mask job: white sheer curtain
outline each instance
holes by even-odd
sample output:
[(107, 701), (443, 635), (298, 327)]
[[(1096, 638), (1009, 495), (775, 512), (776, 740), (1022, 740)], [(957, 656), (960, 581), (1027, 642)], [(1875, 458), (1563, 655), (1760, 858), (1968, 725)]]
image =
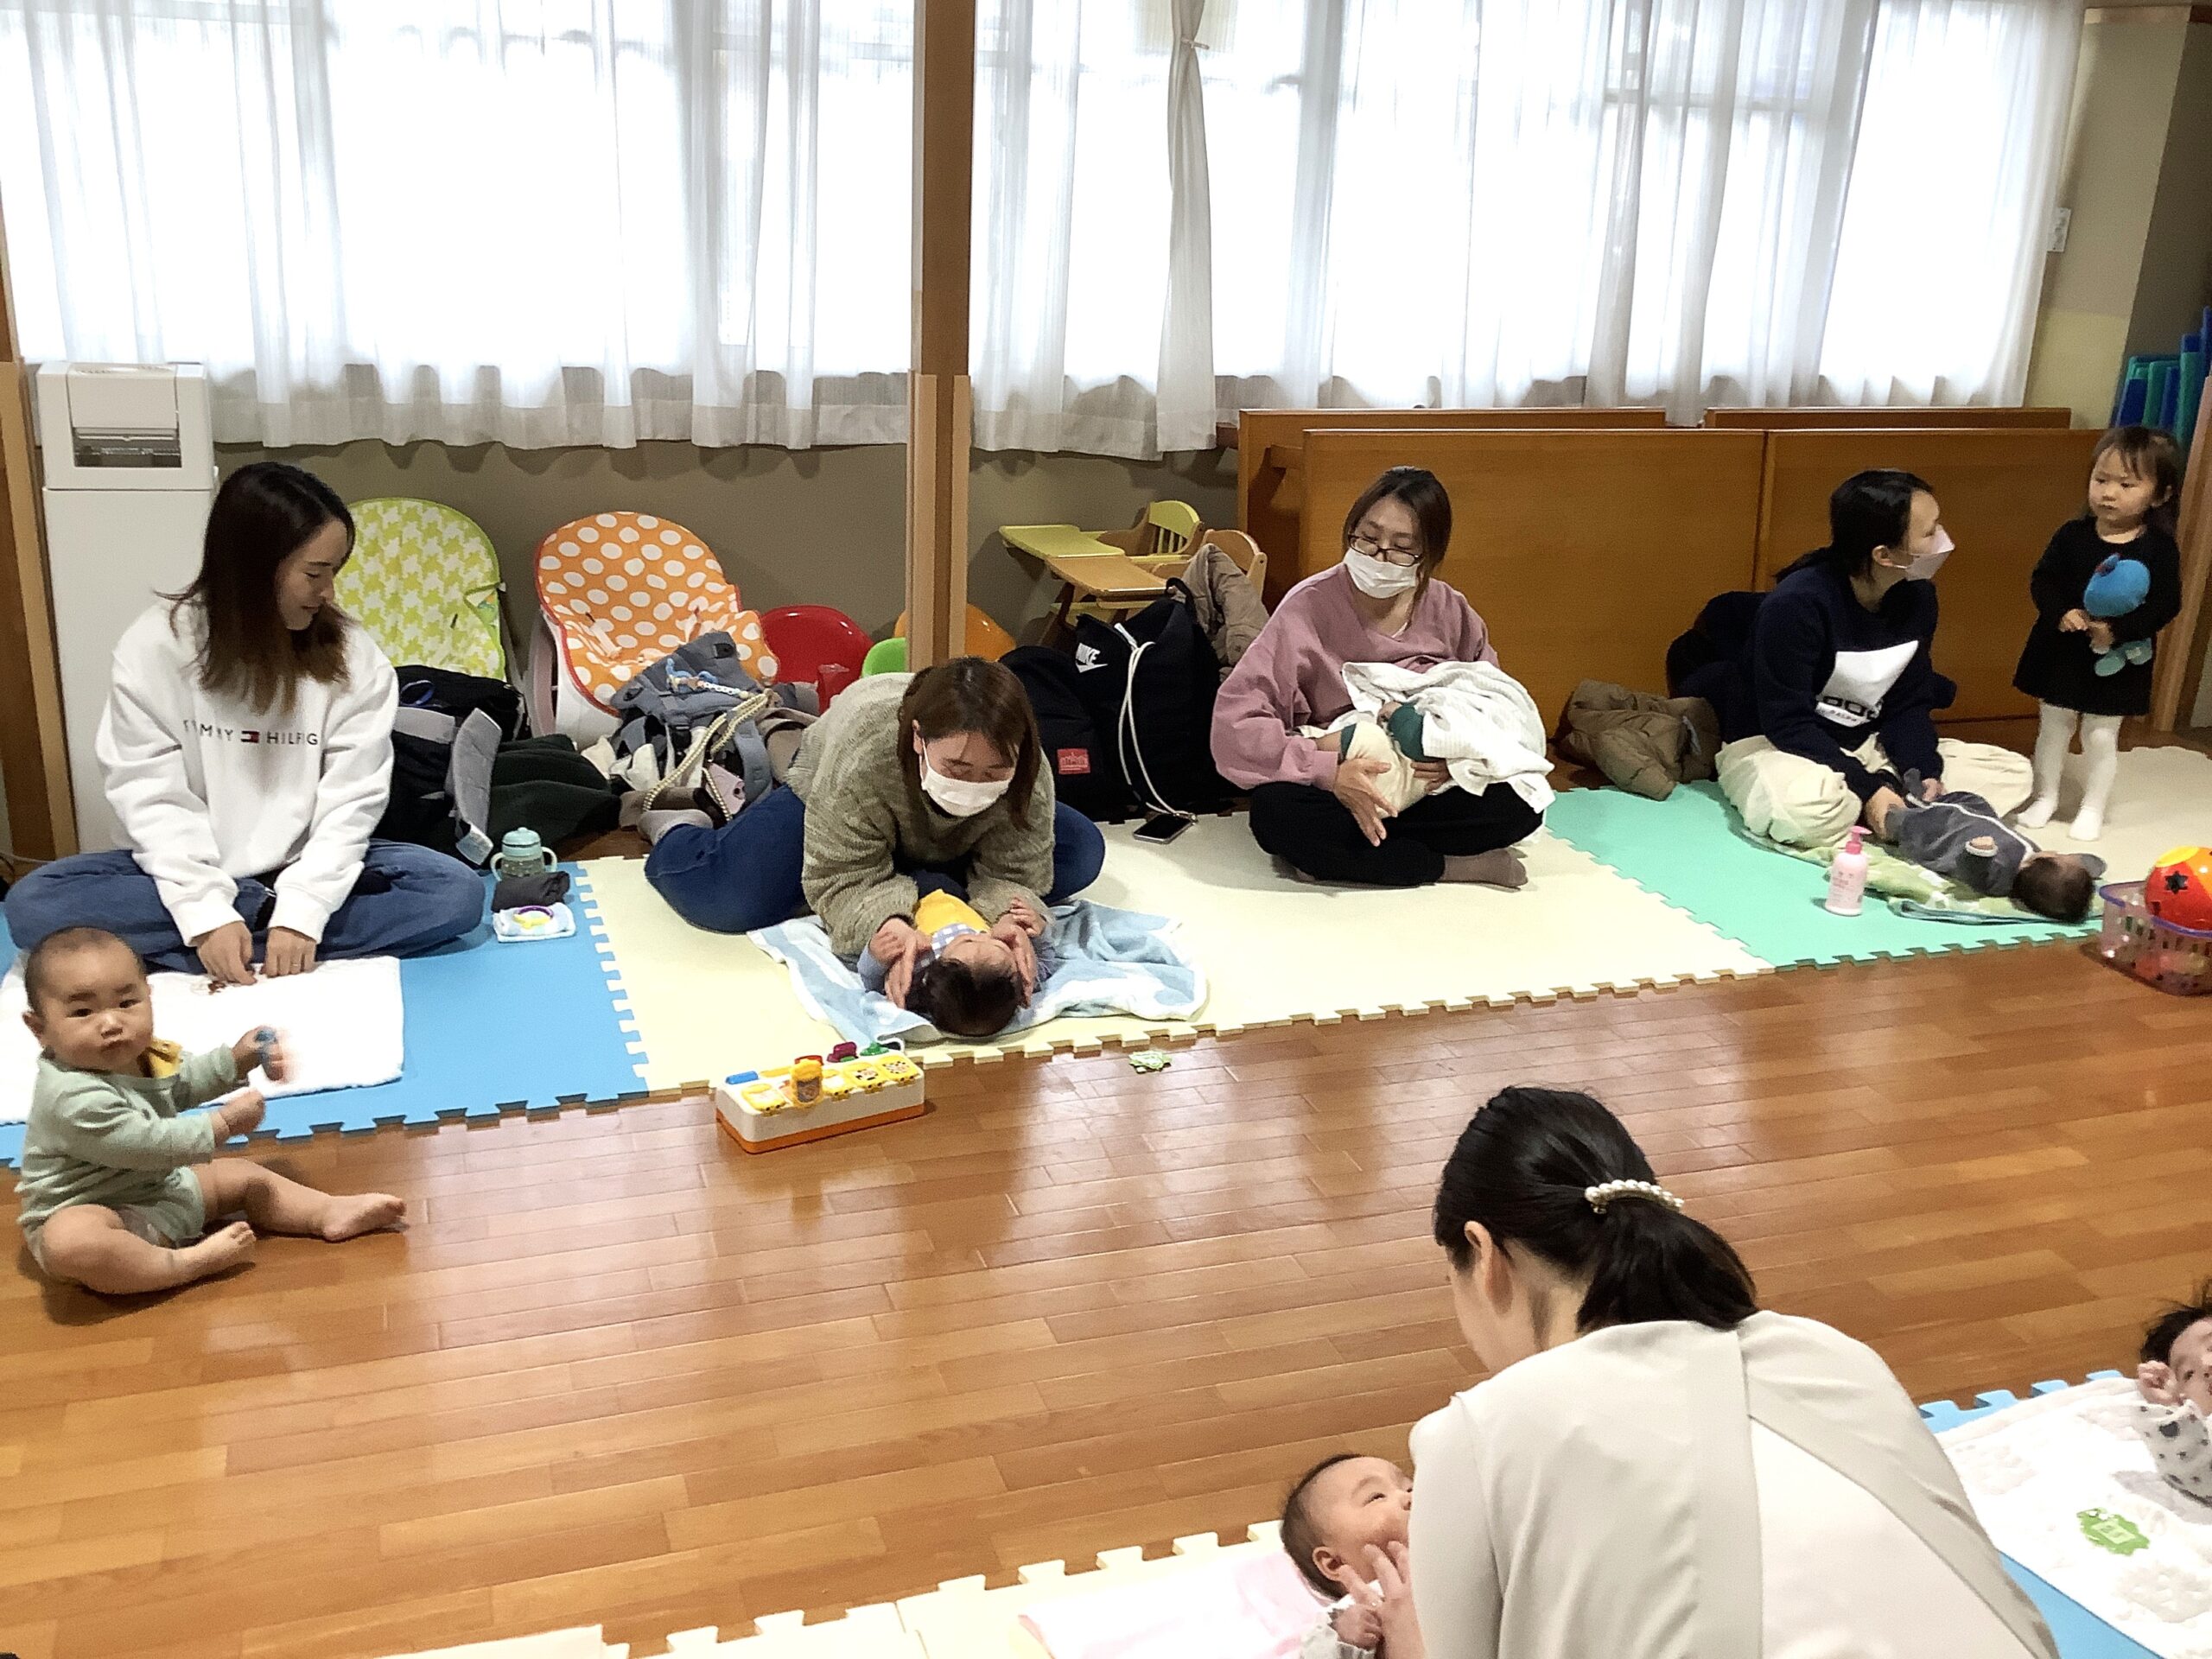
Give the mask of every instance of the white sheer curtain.
[(217, 436), (284, 445), (360, 438), (616, 445), (662, 436), (709, 443), (892, 441), (902, 435), (907, 288), (912, 15), (902, 0), (0, 0), (0, 173), (25, 350), (35, 358), (204, 360), (213, 376)]

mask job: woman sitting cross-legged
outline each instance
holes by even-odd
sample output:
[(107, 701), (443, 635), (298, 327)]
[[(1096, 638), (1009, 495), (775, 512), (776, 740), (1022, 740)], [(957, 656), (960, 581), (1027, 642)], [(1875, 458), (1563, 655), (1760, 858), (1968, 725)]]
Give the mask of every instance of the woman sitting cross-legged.
[(136, 620), (119, 641), (96, 749), (128, 849), (67, 857), (31, 873), (8, 894), (5, 914), (16, 946), (27, 952), (63, 928), (95, 927), (118, 936), (150, 964), (237, 984), (252, 979), (256, 960), (271, 977), (308, 971), (319, 959), (417, 953), (459, 937), (481, 922), (486, 898), (482, 878), (455, 860), (425, 848), (371, 838), (389, 797), (397, 690), (393, 670), (374, 642), (333, 602), (333, 580), (353, 550), (353, 524), (342, 501), (318, 478), (283, 462), (252, 462), (224, 481), (210, 510), (199, 575), (181, 596), (157, 603)]
[(1344, 677), (1346, 664), (1381, 664), (1421, 671), (1446, 663), (1497, 663), (1483, 620), (1459, 593), (1433, 577), (1449, 544), (1452, 511), (1444, 486), (1428, 471), (1401, 467), (1384, 473), (1352, 506), (1344, 526), (1347, 550), (1342, 563), (1294, 588), (1219, 690), (1211, 743), (1217, 770), (1249, 793), (1251, 830), (1261, 846), (1311, 880), (1401, 887), (1459, 880), (1517, 888), (1527, 878), (1512, 846), (1538, 829), (1541, 816), (1505, 782), (1476, 793), (1451, 788), (1445, 762), (1427, 760), (1413, 766), (1430, 792), (1399, 811), (1379, 786), (1388, 762), (1343, 754), (1339, 735), (1305, 736), (1300, 732), (1335, 722), (1354, 706)]
[(1095, 881), (1104, 861), (1103, 836), (1087, 817), (1058, 802), (1027, 695), (1010, 670), (972, 657), (915, 673), (868, 677), (844, 691), (804, 739), (786, 783), (725, 823), (648, 819), (647, 879), (684, 920), (714, 931), (742, 932), (774, 925), (812, 907), (840, 956), (857, 962), (892, 1002), (921, 1014), (950, 1035), (984, 1035), (1001, 1028), (1036, 986), (1035, 943), (1045, 932), (1050, 910)]

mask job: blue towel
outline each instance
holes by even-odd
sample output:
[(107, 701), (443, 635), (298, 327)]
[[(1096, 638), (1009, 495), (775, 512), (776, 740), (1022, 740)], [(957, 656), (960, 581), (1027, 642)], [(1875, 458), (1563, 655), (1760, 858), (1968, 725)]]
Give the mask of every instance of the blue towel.
[[(1203, 1007), (1208, 992), (1205, 976), (1170, 938), (1178, 925), (1168, 919), (1079, 900), (1055, 908), (1039, 956), (1049, 959), (1049, 975), (1001, 1039), (1060, 1017), (1124, 1014), (1161, 1020), (1188, 1019)], [(810, 1013), (834, 1027), (845, 1039), (861, 1044), (896, 1037), (910, 1046), (945, 1040), (925, 1020), (862, 988), (855, 966), (835, 955), (821, 922), (809, 916), (754, 932), (747, 937), (791, 969), (795, 991)]]

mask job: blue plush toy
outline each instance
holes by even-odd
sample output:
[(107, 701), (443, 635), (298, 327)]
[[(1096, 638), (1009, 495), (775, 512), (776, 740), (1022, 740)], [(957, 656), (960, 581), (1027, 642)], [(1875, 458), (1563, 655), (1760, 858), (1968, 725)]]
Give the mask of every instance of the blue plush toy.
[[(2147, 595), (2150, 582), (2147, 566), (2140, 561), (2113, 554), (2106, 557), (2093, 574), (2086, 588), (2082, 609), (2092, 618), (2106, 620), (2126, 614), (2140, 606)], [(2145, 639), (2117, 644), (2107, 651), (2098, 651), (2094, 671), (2100, 676), (2114, 676), (2126, 665), (2150, 662), (2153, 653), (2152, 642)]]

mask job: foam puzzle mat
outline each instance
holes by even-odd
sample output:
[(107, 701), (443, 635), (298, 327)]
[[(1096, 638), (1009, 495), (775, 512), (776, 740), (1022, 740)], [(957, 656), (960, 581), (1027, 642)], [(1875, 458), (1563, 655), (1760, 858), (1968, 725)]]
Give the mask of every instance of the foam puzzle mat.
[[(386, 1084), (271, 1100), (257, 1140), (299, 1141), (319, 1132), (366, 1133), (388, 1125), (423, 1126), (642, 1096), (641, 1051), (587, 871), (568, 866), (577, 882), (569, 900), (580, 920), (577, 932), (565, 938), (510, 944), (493, 941), (487, 926), (442, 950), (401, 963), (406, 1063), (403, 1077)], [(0, 1124), (0, 1162), (12, 1166), (21, 1155), (23, 1124)], [(0, 962), (15, 951), (0, 920)]]
[[(1468, 886), (1402, 891), (1334, 888), (1301, 883), (1280, 874), (1239, 816), (1202, 819), (1168, 848), (1135, 842), (1131, 823), (1103, 825), (1109, 849), (1104, 872), (1085, 898), (1177, 918), (1179, 942), (1209, 976), (1208, 1005), (1193, 1020), (1156, 1025), (1128, 1019), (1070, 1019), (1036, 1027), (1005, 1046), (940, 1044), (916, 1052), (925, 1064), (1150, 1042), (1282, 1024), (1491, 1005), (1766, 973), (1767, 963), (1558, 838), (1542, 833), (1523, 847), (1530, 880), (1518, 893)], [(679, 1089), (834, 1044), (836, 1033), (802, 1009), (785, 971), (745, 938), (703, 932), (681, 921), (650, 888), (639, 861), (601, 861), (588, 867), (647, 1058), (645, 1079), (655, 1090)]]
[[(1859, 918), (1836, 918), (1823, 909), (1827, 870), (1777, 853), (1743, 836), (1716, 783), (1680, 786), (1662, 803), (1610, 789), (1564, 791), (1547, 817), (1550, 830), (1642, 887), (1700, 919), (1774, 966), (1823, 965), (2085, 937), (2095, 927), (2024, 920), (2018, 925), (1969, 925), (1899, 916), (1871, 897)], [(2039, 843), (2055, 851), (2094, 851), (2107, 861), (2115, 880), (2131, 879), (2177, 843), (2212, 842), (2212, 756), (2178, 747), (2144, 748), (2123, 753), (2103, 838), (2092, 844), (2072, 840), (2064, 817), (2035, 834)], [(2061, 803), (2069, 814), (2079, 800), (2070, 774)]]

